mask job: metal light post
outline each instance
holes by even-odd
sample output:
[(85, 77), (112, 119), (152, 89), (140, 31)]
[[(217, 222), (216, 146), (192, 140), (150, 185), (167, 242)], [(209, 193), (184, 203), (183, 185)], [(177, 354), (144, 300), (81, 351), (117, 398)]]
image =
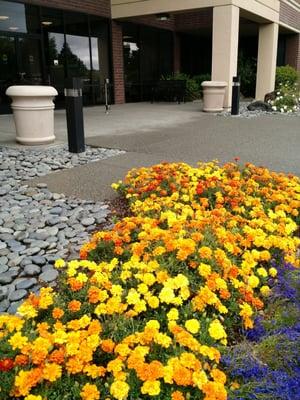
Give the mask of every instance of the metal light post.
[(65, 91), (66, 111), (68, 134), (68, 140), (69, 152), (74, 153), (81, 153), (85, 151), (84, 127), (83, 112), (82, 90), (83, 84), (82, 79), (78, 78), (70, 78), (65, 81)]

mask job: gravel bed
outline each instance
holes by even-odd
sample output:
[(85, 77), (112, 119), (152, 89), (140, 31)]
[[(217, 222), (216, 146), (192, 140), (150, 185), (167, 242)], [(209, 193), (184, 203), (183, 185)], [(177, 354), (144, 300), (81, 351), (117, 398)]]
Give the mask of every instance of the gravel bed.
[(55, 286), (58, 273), (53, 266), (56, 259), (61, 258), (70, 259), (78, 257), (78, 252), (82, 244), (87, 241), (90, 233), (95, 230), (98, 225), (104, 223), (110, 213), (109, 207), (106, 203), (69, 198), (62, 194), (49, 192), (46, 184), (40, 183), (34, 188), (24, 185), (21, 181), (45, 175), (55, 170), (69, 168), (121, 154), (119, 150), (100, 149), (87, 147), (85, 154), (70, 154), (63, 145), (52, 148), (39, 150), (0, 148), (0, 313), (6, 312), (15, 313), (19, 305), (29, 292), (37, 293), (42, 286)]
[(255, 111), (248, 111), (247, 106), (251, 103), (247, 102), (249, 103), (241, 103), (240, 108), (240, 114), (236, 116), (232, 116), (230, 112), (225, 112), (215, 113), (214, 115), (226, 117), (241, 118), (254, 118), (259, 117), (263, 115), (272, 116), (277, 115), (275, 116), (282, 115), (280, 116), (299, 117), (300, 115), (300, 110), (296, 112), (290, 113), (282, 113), (274, 111), (272, 112), (263, 111), (259, 110)]

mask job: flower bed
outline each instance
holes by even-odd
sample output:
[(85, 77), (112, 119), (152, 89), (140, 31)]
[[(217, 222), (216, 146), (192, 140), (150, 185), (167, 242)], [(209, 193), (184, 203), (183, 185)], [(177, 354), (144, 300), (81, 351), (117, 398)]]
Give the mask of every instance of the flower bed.
[(220, 168), (216, 163), (201, 164), (196, 168), (181, 164), (163, 164), (131, 171), (123, 182), (112, 186), (128, 199), (132, 216), (117, 222), (112, 230), (95, 233), (80, 253), (81, 260), (65, 263), (62, 259), (55, 263), (61, 271), (60, 289), (56, 293), (50, 288), (42, 289), (40, 296), (31, 295), (19, 309), (20, 316), (0, 316), (0, 358), (1, 400), (11, 397), (33, 400), (72, 399), (96, 400), (100, 398), (121, 400), (149, 398), (179, 400), (189, 399), (222, 400), (239, 385), (227, 376), (220, 365), (221, 354), (226, 354), (226, 349), (240, 342), (245, 331), (250, 332), (255, 316), (263, 311), (277, 276), (277, 270), (272, 263), (289, 263), (298, 268), (297, 252), (299, 245), (298, 231), (300, 200), (300, 181), (297, 177), (274, 173), (248, 164), (242, 168), (233, 162)]

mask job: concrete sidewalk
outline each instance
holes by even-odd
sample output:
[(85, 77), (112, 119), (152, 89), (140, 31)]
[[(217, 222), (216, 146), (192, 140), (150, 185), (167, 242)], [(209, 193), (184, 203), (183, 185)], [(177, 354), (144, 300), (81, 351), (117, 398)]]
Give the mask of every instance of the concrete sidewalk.
[[(182, 107), (182, 115), (175, 111), (173, 116), (169, 109), (168, 123), (162, 127), (157, 119), (153, 128), (145, 130), (139, 128), (137, 120), (135, 129), (130, 132), (125, 130), (120, 133), (119, 131), (108, 134), (88, 135), (87, 144), (99, 147), (125, 149), (127, 153), (116, 157), (52, 174), (35, 180), (30, 183), (47, 182), (50, 190), (68, 195), (86, 199), (99, 200), (111, 199), (115, 195), (110, 188), (111, 183), (123, 178), (128, 170), (135, 167), (148, 166), (163, 161), (182, 161), (195, 164), (199, 161), (208, 161), (217, 158), (221, 163), (229, 161), (236, 157), (240, 157), (241, 162), (250, 162), (267, 167), (276, 171), (289, 172), (300, 175), (300, 117), (277, 115), (267, 115), (254, 118), (225, 117), (205, 114), (198, 112), (187, 110), (185, 115), (192, 118), (183, 118), (184, 112)], [(134, 119), (134, 113), (132, 109), (128, 119)]]

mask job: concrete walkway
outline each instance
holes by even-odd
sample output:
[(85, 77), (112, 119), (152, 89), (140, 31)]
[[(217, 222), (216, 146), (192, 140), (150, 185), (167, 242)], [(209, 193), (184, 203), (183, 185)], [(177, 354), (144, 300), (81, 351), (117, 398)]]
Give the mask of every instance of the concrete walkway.
[[(199, 112), (200, 104), (171, 105), (161, 104), (129, 104), (122, 106), (115, 106), (109, 116), (103, 115), (103, 109), (95, 108), (86, 110), (86, 128), (87, 144), (99, 147), (125, 149), (127, 153), (116, 157), (67, 170), (61, 171), (33, 181), (30, 183), (46, 182), (52, 191), (82, 198), (96, 200), (104, 200), (112, 198), (114, 194), (110, 187), (111, 183), (123, 178), (128, 170), (135, 167), (148, 166), (163, 161), (182, 161), (195, 164), (200, 160), (205, 162), (216, 158), (222, 163), (231, 160), (235, 157), (240, 157), (241, 162), (252, 162), (258, 165), (263, 165), (277, 171), (291, 172), (300, 175), (300, 117), (275, 115), (260, 116), (255, 118), (244, 118), (209, 115)], [(63, 118), (63, 112), (59, 111), (56, 115), (56, 126), (60, 126), (59, 141), (65, 141), (66, 136)]]

